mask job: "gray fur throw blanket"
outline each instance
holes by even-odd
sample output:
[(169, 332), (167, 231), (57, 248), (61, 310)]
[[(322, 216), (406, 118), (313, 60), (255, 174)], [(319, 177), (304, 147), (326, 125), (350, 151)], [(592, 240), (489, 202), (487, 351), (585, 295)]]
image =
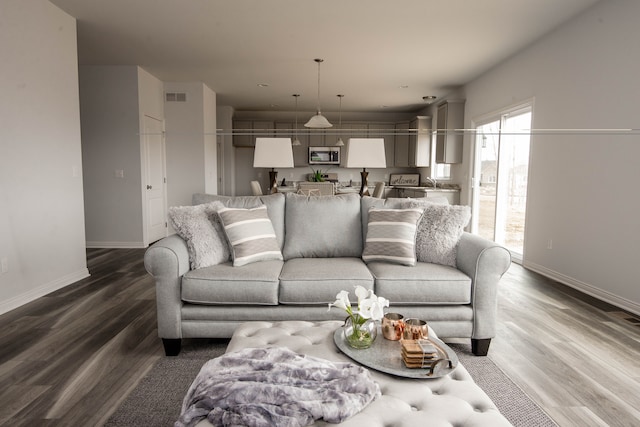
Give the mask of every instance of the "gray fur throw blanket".
[(351, 363), (333, 362), (319, 358), (299, 354), (282, 347), (249, 348), (226, 354), (204, 364), (184, 398), (181, 415), (175, 426), (193, 426), (205, 418), (215, 426), (297, 427), (310, 425), (316, 420), (322, 419), (331, 423), (339, 423), (359, 412), (380, 395), (380, 389), (366, 369)]

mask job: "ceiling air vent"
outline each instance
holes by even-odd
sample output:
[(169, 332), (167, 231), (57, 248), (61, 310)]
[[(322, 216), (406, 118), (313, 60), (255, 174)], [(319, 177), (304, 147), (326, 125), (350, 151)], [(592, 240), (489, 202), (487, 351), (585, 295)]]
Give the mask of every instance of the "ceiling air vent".
[(186, 102), (186, 93), (171, 93), (167, 92), (166, 94), (165, 92), (165, 98), (166, 102)]

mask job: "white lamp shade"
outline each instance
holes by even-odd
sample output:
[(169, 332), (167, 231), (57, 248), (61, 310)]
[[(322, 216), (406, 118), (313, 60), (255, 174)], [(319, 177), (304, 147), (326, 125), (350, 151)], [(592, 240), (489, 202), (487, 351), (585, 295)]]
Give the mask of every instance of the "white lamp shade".
[(350, 138), (347, 145), (347, 153), (345, 165), (346, 168), (386, 168), (386, 158), (383, 138)]
[(260, 168), (293, 168), (294, 166), (292, 147), (290, 138), (256, 138), (253, 167)]

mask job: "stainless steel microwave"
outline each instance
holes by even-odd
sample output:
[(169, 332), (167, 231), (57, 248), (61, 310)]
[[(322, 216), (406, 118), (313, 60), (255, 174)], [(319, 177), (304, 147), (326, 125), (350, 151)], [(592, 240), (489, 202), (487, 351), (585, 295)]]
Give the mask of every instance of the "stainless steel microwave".
[(341, 152), (340, 147), (321, 146), (319, 147), (309, 147), (309, 151), (308, 162), (310, 165), (319, 164), (323, 164), (340, 165), (340, 156)]

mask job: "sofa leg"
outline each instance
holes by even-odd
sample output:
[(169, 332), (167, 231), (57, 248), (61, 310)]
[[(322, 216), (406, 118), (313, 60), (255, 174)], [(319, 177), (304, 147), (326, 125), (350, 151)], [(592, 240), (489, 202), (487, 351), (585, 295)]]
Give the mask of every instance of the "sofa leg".
[(176, 356), (180, 353), (181, 349), (181, 339), (167, 339), (163, 338), (162, 340), (166, 356)]
[(489, 339), (472, 339), (472, 351), (474, 355), (479, 356), (486, 356), (488, 352), (491, 341), (490, 337)]

